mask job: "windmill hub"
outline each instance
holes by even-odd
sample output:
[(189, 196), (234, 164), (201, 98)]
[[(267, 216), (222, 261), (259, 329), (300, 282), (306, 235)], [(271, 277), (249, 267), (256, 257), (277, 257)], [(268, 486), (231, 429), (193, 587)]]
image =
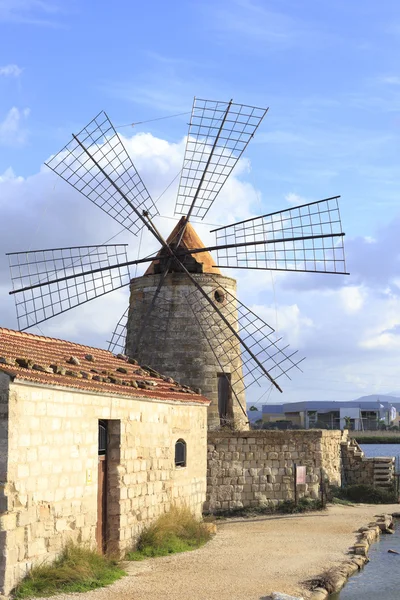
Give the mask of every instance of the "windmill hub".
[[(124, 349), (141, 362), (172, 376), (176, 380), (201, 389), (211, 399), (209, 428), (227, 424), (242, 428), (247, 422), (243, 390), (260, 380), (282, 391), (276, 379), (285, 376), (302, 361), (275, 334), (274, 330), (237, 298), (235, 280), (222, 275), (219, 268), (253, 269), (346, 274), (342, 230), (337, 196), (263, 215), (214, 229), (215, 245), (205, 248), (190, 222), (191, 217), (204, 219), (269, 109), (240, 104), (195, 98), (193, 105), (174, 214), (183, 215), (165, 242), (154, 223), (158, 210), (107, 114), (102, 111), (47, 163), (54, 172), (135, 236), (146, 227), (162, 247), (156, 256), (128, 260), (126, 244), (73, 247), (11, 253), (9, 259), (19, 327), (24, 330), (98, 297), (130, 284), (130, 305), (116, 327), (109, 350)], [(130, 280), (129, 266), (150, 263), (143, 277)], [(217, 265), (209, 252), (216, 251)]]

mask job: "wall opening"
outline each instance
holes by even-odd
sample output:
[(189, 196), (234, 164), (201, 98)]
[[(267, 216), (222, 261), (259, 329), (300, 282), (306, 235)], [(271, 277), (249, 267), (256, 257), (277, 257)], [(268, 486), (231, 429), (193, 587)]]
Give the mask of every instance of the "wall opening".
[(97, 548), (99, 552), (105, 552), (106, 548), (107, 505), (107, 421), (99, 420), (98, 425), (98, 478), (97, 501), (97, 517), (96, 538)]
[(178, 467), (186, 467), (187, 457), (187, 450), (186, 443), (183, 439), (179, 439), (175, 444), (175, 466)]
[(121, 492), (122, 480), (120, 471), (121, 461), (121, 420), (107, 420), (107, 484), (106, 529), (106, 549), (108, 553), (118, 555), (120, 551), (121, 511)]
[(233, 406), (232, 402), (231, 379), (231, 373), (217, 373), (218, 381), (218, 408), (220, 421), (220, 425), (223, 426), (232, 423), (233, 419)]

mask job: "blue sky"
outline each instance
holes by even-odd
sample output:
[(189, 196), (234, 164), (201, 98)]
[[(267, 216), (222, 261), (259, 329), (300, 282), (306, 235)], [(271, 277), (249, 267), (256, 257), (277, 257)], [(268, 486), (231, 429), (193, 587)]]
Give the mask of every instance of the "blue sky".
[[(226, 195), (209, 215), (211, 222), (224, 222), (223, 202), (241, 202), (253, 214), (285, 208), (297, 198), (299, 203), (340, 194), (343, 226), (347, 236), (349, 279), (300, 275), (267, 277), (252, 283), (252, 294), (243, 279), (245, 301), (261, 308), (308, 357), (309, 370), (302, 380), (296, 378), (284, 400), (332, 398), (339, 393), (349, 398), (399, 389), (396, 373), (400, 358), (400, 279), (398, 258), (400, 114), (400, 4), (394, 1), (358, 2), (216, 0), (212, 2), (160, 2), (96, 1), (0, 0), (0, 205), (4, 214), (1, 252), (36, 247), (104, 242), (109, 227), (101, 215), (51, 181), (41, 164), (70, 140), (70, 136), (104, 108), (116, 125), (157, 118), (190, 110), (193, 96), (270, 106), (269, 112), (247, 152), (248, 167), (236, 177), (237, 188)], [(179, 169), (188, 115), (119, 130), (132, 142), (132, 150), (151, 193), (156, 196)], [(44, 333), (100, 344), (100, 332), (59, 321)], [(3, 257), (0, 261), (3, 325), (17, 327), (6, 291), (10, 287)], [(72, 206), (76, 212), (74, 222), (67, 221)]]

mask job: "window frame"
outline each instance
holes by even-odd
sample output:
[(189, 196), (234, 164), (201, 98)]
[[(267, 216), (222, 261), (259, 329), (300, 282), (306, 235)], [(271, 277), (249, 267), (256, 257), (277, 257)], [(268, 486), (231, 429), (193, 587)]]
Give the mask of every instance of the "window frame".
[[(179, 469), (186, 468), (187, 466), (187, 445), (185, 440), (181, 438), (180, 438), (175, 442), (174, 449), (174, 460), (175, 468)], [(177, 449), (178, 445), (183, 447), (183, 459), (178, 461), (177, 460)]]

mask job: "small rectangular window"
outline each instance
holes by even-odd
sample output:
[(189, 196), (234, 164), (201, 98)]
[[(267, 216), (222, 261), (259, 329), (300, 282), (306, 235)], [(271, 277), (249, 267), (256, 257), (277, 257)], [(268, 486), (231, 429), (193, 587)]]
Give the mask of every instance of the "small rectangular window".
[(220, 424), (223, 425), (232, 422), (233, 418), (232, 394), (231, 389), (231, 373), (217, 373), (218, 381), (218, 408), (220, 420)]
[(180, 439), (175, 444), (175, 466), (180, 467), (185, 467), (186, 465), (186, 443), (184, 440)]

